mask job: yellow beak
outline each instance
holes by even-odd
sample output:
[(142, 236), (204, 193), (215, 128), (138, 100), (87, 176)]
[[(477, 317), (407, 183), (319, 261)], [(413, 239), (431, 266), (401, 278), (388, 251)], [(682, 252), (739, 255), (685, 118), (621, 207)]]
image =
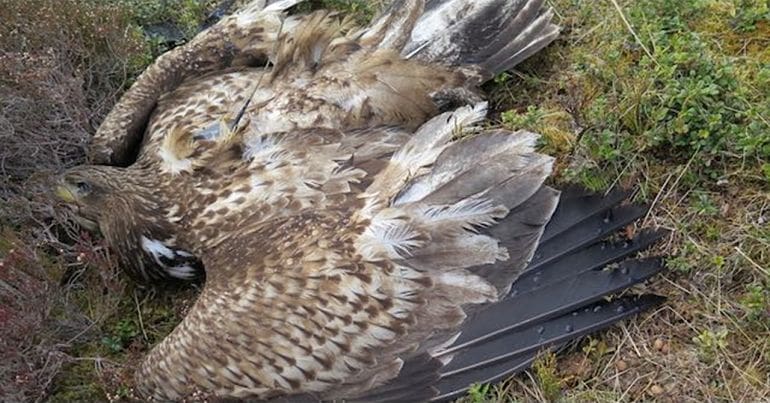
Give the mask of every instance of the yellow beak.
[(65, 202), (70, 203), (76, 203), (76, 198), (73, 192), (65, 185), (57, 185), (55, 189), (55, 194), (61, 199)]

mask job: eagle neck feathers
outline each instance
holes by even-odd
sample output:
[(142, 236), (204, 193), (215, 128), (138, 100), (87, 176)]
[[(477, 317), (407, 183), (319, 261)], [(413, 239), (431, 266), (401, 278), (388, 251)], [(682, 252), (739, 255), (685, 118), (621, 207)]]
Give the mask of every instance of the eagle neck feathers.
[(111, 199), (103, 218), (100, 222), (100, 230), (113, 248), (120, 262), (130, 276), (145, 284), (156, 281), (174, 279), (191, 280), (201, 277), (203, 273), (202, 264), (193, 254), (183, 238), (177, 235), (184, 233), (180, 225), (182, 217), (178, 215), (181, 206), (171, 203), (152, 190), (154, 187), (142, 184), (143, 176), (136, 171), (136, 175), (126, 175), (125, 189), (116, 193)]

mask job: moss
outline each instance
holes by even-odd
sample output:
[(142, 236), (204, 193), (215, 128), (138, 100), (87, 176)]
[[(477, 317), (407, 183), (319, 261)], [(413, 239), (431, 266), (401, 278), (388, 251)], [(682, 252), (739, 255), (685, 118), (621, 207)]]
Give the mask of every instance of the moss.
[[(574, 173), (569, 178), (583, 181), (591, 187), (610, 182), (622, 171), (625, 177), (634, 173), (626, 165), (635, 163), (631, 158), (640, 153), (664, 163), (685, 163), (697, 154), (689, 167), (698, 173), (698, 181), (710, 181), (720, 177), (734, 163), (752, 161), (742, 167), (751, 173), (746, 177), (763, 176), (762, 166), (770, 157), (770, 133), (766, 116), (770, 116), (770, 108), (764, 100), (768, 65), (764, 59), (767, 54), (766, 7), (757, 2), (739, 7), (735, 2), (718, 1), (704, 2), (692, 0), (684, 3), (645, 1), (629, 3), (625, 10), (631, 24), (645, 42), (639, 44), (619, 18), (607, 18), (617, 14), (610, 3), (597, 4), (567, 1), (556, 2), (555, 7), (564, 18), (568, 37), (571, 29), (595, 28), (580, 36), (580, 43), (570, 43), (568, 39), (558, 40), (537, 64), (554, 65), (564, 68), (555, 74), (548, 68), (530, 73), (527, 63), (521, 67), (522, 73), (491, 88), (501, 108), (509, 105), (515, 109), (503, 113), (503, 118), (522, 114), (522, 106), (537, 105), (543, 116), (559, 116), (550, 122), (541, 121), (529, 126), (545, 134), (545, 150), (559, 155), (574, 145), (569, 134), (577, 131), (581, 138), (580, 150), (597, 163), (599, 169), (586, 165), (588, 172)], [(595, 176), (603, 173), (603, 180)]]
[(94, 368), (94, 363), (89, 361), (79, 361), (65, 366), (55, 380), (54, 385), (49, 398), (48, 402), (76, 402), (99, 401), (105, 400), (105, 393), (100, 384)]

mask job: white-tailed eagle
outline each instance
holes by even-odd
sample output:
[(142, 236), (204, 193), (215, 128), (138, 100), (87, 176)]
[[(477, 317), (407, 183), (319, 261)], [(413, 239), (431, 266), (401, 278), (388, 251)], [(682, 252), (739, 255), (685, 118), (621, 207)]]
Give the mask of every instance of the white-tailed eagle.
[(650, 244), (663, 234), (650, 231), (619, 244), (599, 241), (644, 213), (643, 207), (620, 204), (625, 195), (616, 191), (602, 198), (571, 189), (561, 193), (546, 185), (553, 159), (536, 151), (537, 134), (485, 128), (486, 105), (479, 96), (479, 85), (538, 51), (554, 39), (558, 31), (541, 0), (397, 0), (367, 27), (359, 30), (346, 19), (328, 12), (287, 16), (286, 10), (300, 1), (255, 1), (197, 36), (194, 40), (161, 56), (122, 98), (97, 132), (90, 157), (96, 165), (77, 167), (64, 174), (58, 192), (87, 221), (98, 226), (128, 272), (145, 282), (206, 276), (202, 293), (181, 324), (147, 355), (137, 372), (136, 390), (144, 399), (175, 400), (197, 396), (242, 399), (292, 399), (364, 401), (441, 401), (461, 395), (472, 382), (491, 382), (524, 369), (544, 346), (559, 346), (659, 302), (658, 296), (626, 297), (607, 302), (603, 298), (660, 272), (659, 259), (625, 260), (612, 270), (601, 269)]

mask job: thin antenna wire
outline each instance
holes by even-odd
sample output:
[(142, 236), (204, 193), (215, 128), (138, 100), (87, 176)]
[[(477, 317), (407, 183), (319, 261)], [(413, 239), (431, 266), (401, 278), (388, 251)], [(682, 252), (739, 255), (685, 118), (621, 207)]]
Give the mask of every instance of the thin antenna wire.
[[(246, 110), (250, 104), (257, 90), (258, 90), (270, 64), (270, 54), (268, 56), (262, 73), (256, 82), (252, 87), (249, 97), (246, 100), (244, 104), (240, 109), (235, 119), (230, 126), (230, 131), (235, 132), (238, 127), (238, 124), (245, 113)], [(281, 19), (281, 23), (271, 52), (276, 58), (278, 46), (284, 25), (284, 19)]]

